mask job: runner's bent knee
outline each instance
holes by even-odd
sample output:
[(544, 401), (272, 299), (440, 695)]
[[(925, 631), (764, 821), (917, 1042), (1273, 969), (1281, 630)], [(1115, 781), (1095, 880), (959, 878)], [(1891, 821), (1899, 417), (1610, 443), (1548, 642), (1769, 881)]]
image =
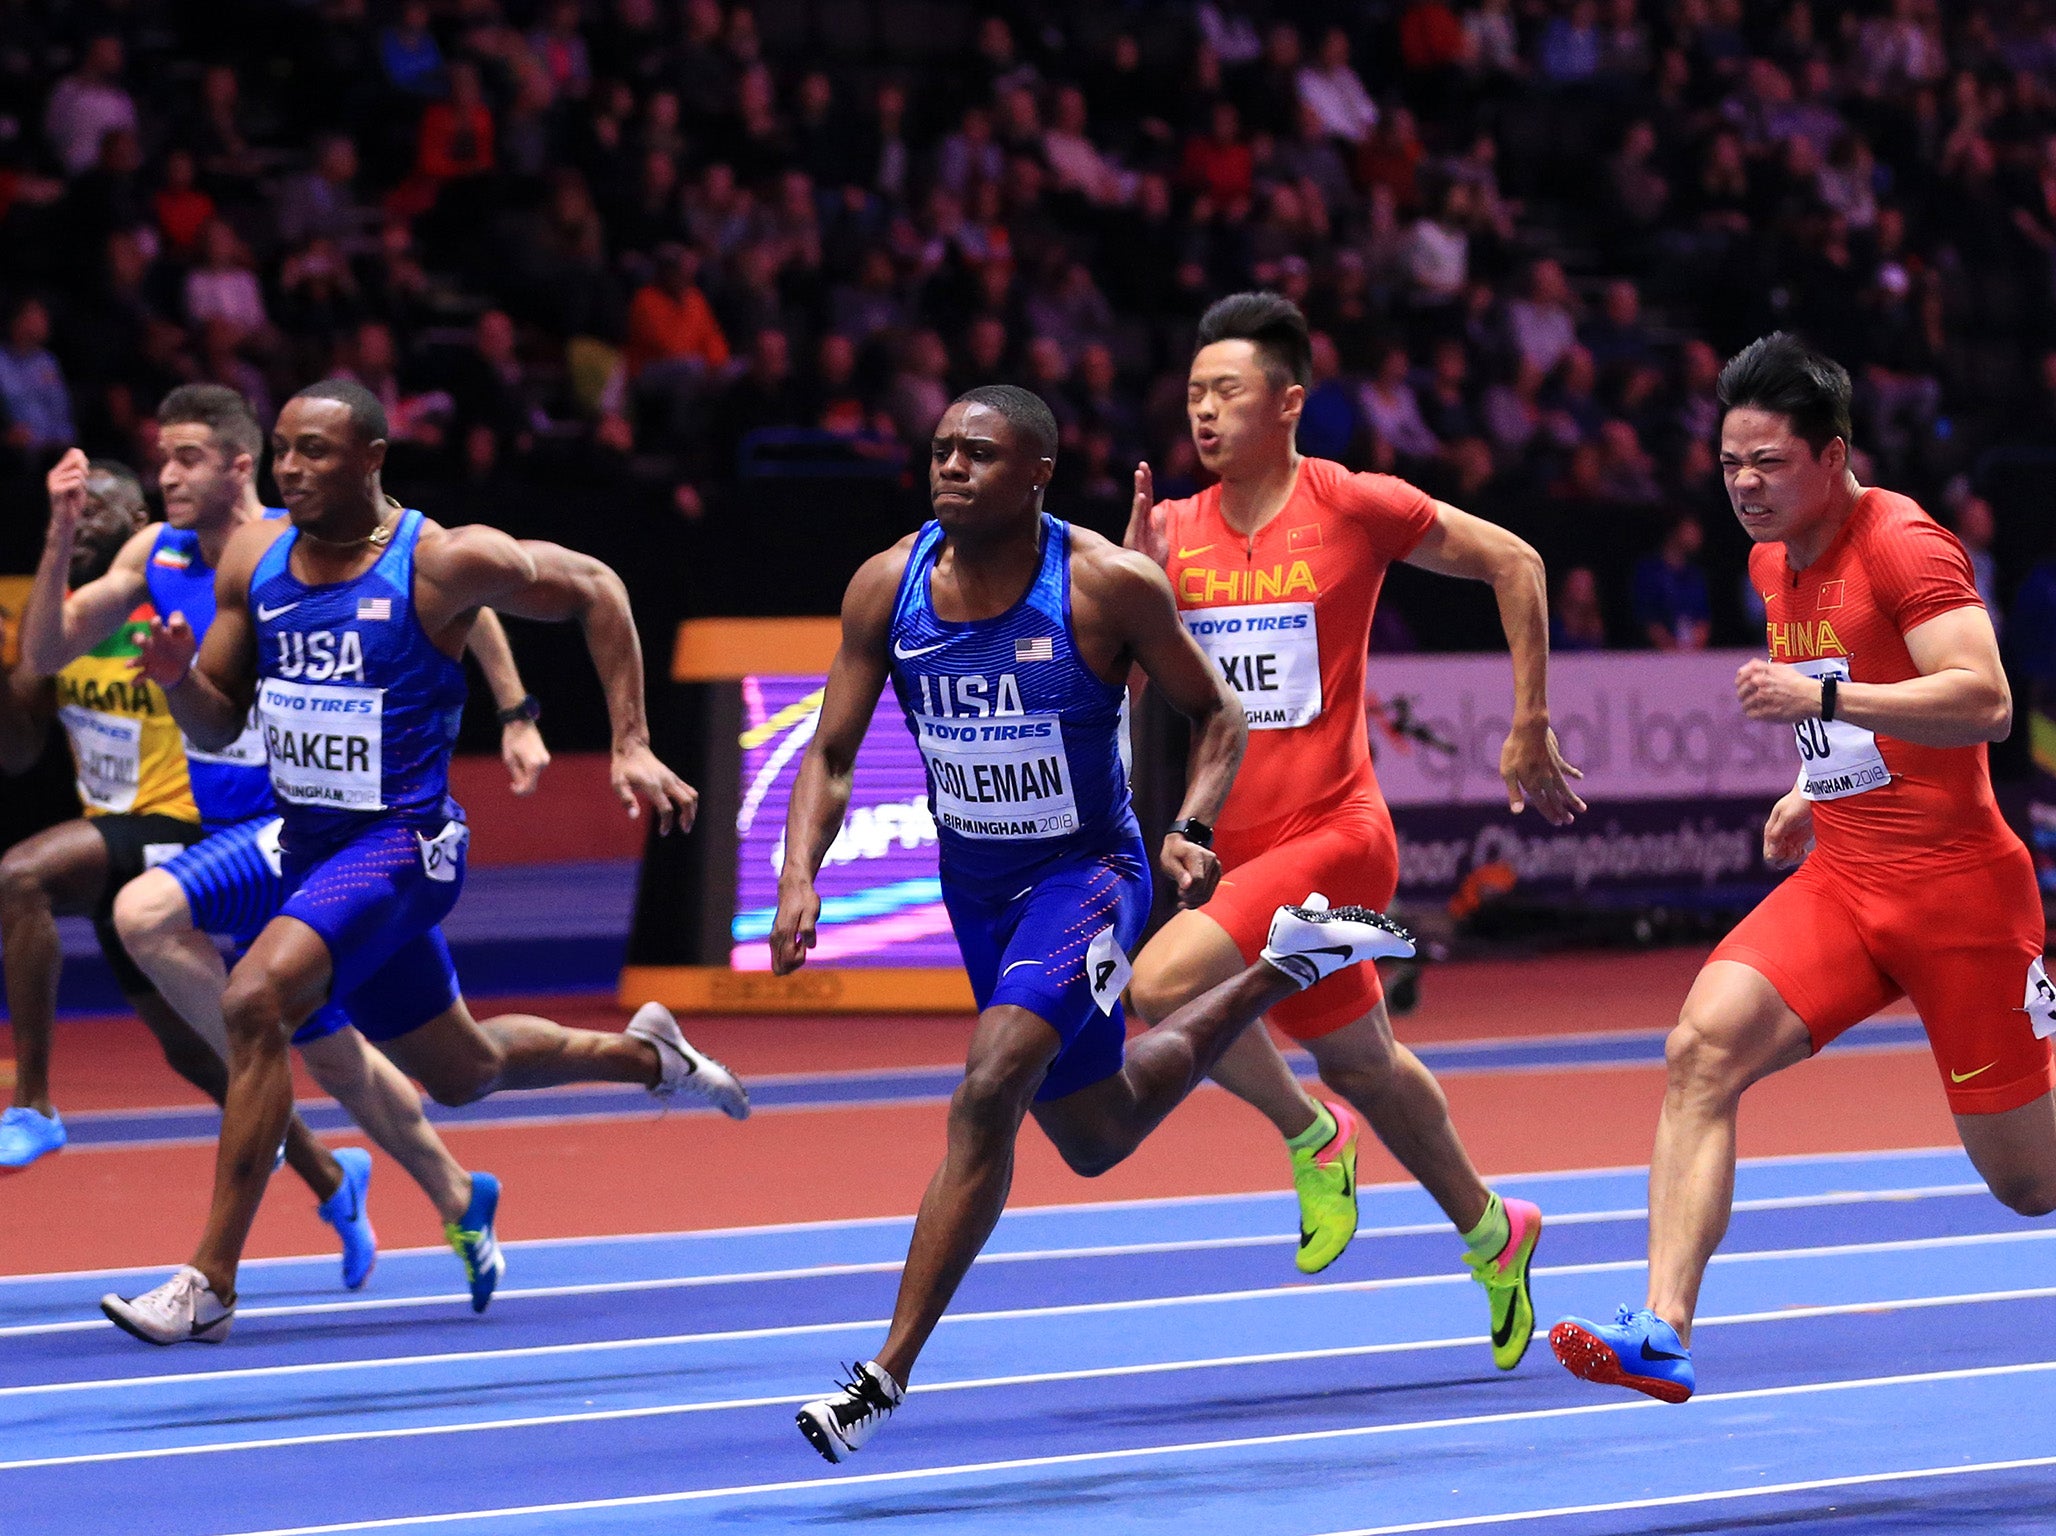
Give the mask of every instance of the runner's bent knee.
[(186, 896), (176, 879), (160, 869), (153, 869), (130, 881), (116, 896), (113, 908), (115, 925), (124, 943), (130, 946), (191, 928), (191, 918)]

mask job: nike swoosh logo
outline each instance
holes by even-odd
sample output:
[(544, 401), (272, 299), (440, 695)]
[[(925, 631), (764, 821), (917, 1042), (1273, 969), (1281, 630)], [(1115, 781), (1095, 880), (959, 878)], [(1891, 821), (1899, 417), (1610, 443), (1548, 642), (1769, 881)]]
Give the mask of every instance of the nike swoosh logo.
[(1516, 1321), (1517, 1308), (1510, 1306), (1504, 1319), (1493, 1328), (1491, 1336), (1493, 1348), (1504, 1348), (1512, 1338)]
[(299, 600), (274, 608), (267, 608), (260, 604), (256, 610), (256, 618), (261, 622), (267, 622), (291, 610), (299, 605)]
[(936, 644), (910, 650), (903, 648), (899, 642), (895, 641), (893, 647), (893, 653), (896, 659), (905, 660), (914, 659), (939, 650), (953, 643), (953, 639), (947, 639)]
[(1004, 968), (1001, 974), (1003, 976), (1009, 973), (1014, 969), (1029, 965), (1040, 965), (1041, 961), (1031, 960), (1023, 960), (1011, 964)]
[(1642, 1343), (1640, 1351), (1643, 1360), (1650, 1362), (1661, 1361), (1682, 1361), (1690, 1358), (1687, 1354), (1652, 1349), (1646, 1338)]
[(1176, 554), (1178, 559), (1185, 559), (1194, 557), (1212, 549), (1216, 545), (1211, 544), (1188, 549), (1182, 547), (1177, 550)]
[(1299, 952), (1304, 955), (1332, 955), (1347, 959), (1352, 953), (1352, 949), (1345, 945), (1319, 947)]
[(1952, 1083), (1960, 1084), (1978, 1076), (1987, 1071), (1998, 1064), (1993, 1062), (1968, 1073), (1959, 1074), (1952, 1070), (1950, 1075)]

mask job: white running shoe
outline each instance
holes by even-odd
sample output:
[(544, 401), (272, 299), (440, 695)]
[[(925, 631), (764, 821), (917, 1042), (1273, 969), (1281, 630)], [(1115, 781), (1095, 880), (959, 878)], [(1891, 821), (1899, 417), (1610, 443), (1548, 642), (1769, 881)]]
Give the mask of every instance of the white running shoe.
[(113, 1323), (137, 1338), (159, 1346), (183, 1342), (221, 1343), (228, 1335), (235, 1311), (234, 1304), (222, 1304), (201, 1272), (190, 1266), (181, 1266), (165, 1284), (129, 1300), (112, 1293), (101, 1298), (101, 1309)]
[(661, 1071), (660, 1081), (650, 1090), (654, 1097), (669, 1098), (681, 1088), (700, 1096), (734, 1120), (748, 1119), (750, 1108), (747, 1091), (733, 1073), (721, 1063), (695, 1049), (683, 1036), (671, 1012), (658, 1002), (648, 1002), (637, 1011), (624, 1033), (650, 1043), (657, 1052)]
[(859, 1450), (904, 1400), (905, 1390), (874, 1361), (849, 1367), (850, 1377), (834, 1395), (805, 1404), (795, 1417), (799, 1428), (818, 1452), (831, 1463), (839, 1463)]
[(1412, 936), (1395, 921), (1372, 909), (1354, 906), (1331, 908), (1325, 897), (1313, 892), (1300, 906), (1282, 906), (1275, 912), (1261, 958), (1305, 989), (1343, 968), (1378, 958), (1407, 958), (1416, 954)]

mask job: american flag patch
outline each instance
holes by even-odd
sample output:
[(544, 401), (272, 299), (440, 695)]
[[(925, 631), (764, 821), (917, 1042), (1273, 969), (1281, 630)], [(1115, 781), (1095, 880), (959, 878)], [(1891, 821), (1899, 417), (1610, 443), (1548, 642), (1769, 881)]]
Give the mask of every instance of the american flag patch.
[(391, 616), (391, 598), (360, 598), (355, 617), (360, 620), (388, 621)]
[(1016, 639), (1014, 659), (1018, 662), (1053, 661), (1053, 637)]

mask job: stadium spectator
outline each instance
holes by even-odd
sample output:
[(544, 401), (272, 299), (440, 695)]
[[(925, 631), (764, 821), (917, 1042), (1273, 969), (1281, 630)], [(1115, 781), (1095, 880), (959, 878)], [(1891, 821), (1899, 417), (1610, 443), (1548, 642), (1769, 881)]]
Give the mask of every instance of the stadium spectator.
[(104, 135), (114, 130), (137, 134), (139, 122), (135, 101), (121, 83), (125, 62), (123, 45), (118, 35), (107, 33), (89, 38), (77, 70), (58, 83), (50, 96), (44, 118), (44, 129), (61, 171), (68, 176), (80, 175), (98, 160)]
[(48, 349), (51, 329), (48, 309), (39, 297), (19, 299), (8, 315), (5, 345), (0, 347), (0, 408), (5, 412), (5, 442), (33, 462), (76, 441), (76, 430), (69, 391), (59, 362)]
[(252, 257), (231, 225), (219, 218), (212, 220), (200, 233), (198, 260), (186, 277), (184, 288), (184, 307), (187, 320), (196, 327), (215, 320), (226, 323), (241, 337), (258, 337), (270, 324), (262, 288), (252, 268)]
[[(1380, 120), (1378, 109), (1350, 61), (1351, 44), (1348, 32), (1341, 26), (1330, 26), (1323, 34), (1317, 60), (1298, 69), (1296, 77), (1297, 101), (1316, 115), (1329, 136), (1353, 145), (1362, 144)], [(1439, 48), (1431, 42), (1428, 54), (1415, 67), (1434, 68), (1454, 61), (1441, 55), (1447, 40)]]
[(1638, 632), (1648, 644), (1659, 650), (1700, 650), (1708, 644), (1711, 630), (1711, 612), (1706, 575), (1697, 558), (1704, 544), (1704, 531), (1697, 519), (1688, 515), (1674, 519), (1658, 551), (1637, 563), (1633, 578), (1633, 610)]
[(1594, 651), (1606, 648), (1608, 639), (1600, 598), (1598, 578), (1590, 567), (1576, 566), (1566, 571), (1560, 579), (1551, 609), (1551, 648), (1557, 651)]

